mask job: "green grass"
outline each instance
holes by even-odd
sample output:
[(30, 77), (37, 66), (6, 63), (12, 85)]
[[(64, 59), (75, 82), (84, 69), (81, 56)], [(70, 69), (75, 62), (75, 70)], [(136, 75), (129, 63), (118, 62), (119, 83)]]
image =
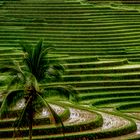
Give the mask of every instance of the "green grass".
[[(66, 139), (71, 140), (101, 138), (111, 139), (113, 137), (117, 138), (121, 136), (125, 139), (137, 139), (140, 137), (136, 133), (136, 120), (131, 120), (133, 115), (126, 115), (127, 112), (134, 113), (140, 109), (134, 105), (138, 105), (140, 100), (140, 55), (139, 53), (140, 37), (139, 33), (140, 29), (140, 22), (139, 13), (140, 5), (121, 4), (120, 2), (97, 2), (89, 3), (86, 1), (71, 0), (57, 1), (48, 0), (44, 1), (27, 0), (23, 1), (17, 0), (19, 1), (7, 1), (0, 7), (0, 63), (8, 62), (8, 58), (14, 58), (18, 61), (21, 62), (22, 55), (20, 50), (16, 50), (19, 46), (19, 42), (22, 40), (35, 44), (39, 38), (43, 38), (45, 44), (48, 42), (53, 44), (56, 48), (56, 50), (50, 53), (49, 57), (51, 60), (57, 58), (63, 63), (66, 69), (61, 82), (54, 82), (49, 85), (59, 84), (62, 85), (72, 85), (79, 92), (78, 96), (80, 101), (76, 106), (71, 103), (65, 103), (66, 101), (59, 98), (55, 98), (55, 102), (61, 102), (60, 105), (69, 107), (60, 116), (64, 118), (63, 121), (67, 123)], [(59, 130), (54, 126), (45, 126), (45, 124), (42, 120), (40, 123), (43, 124), (42, 131), (40, 130), (41, 126), (38, 122), (34, 128), (34, 134), (33, 139), (62, 139), (63, 137)], [(7, 127), (11, 124), (11, 119), (7, 119), (5, 124), (4, 120), (0, 120), (1, 125), (0, 130), (0, 140), (11, 140), (13, 129)], [(106, 120), (103, 114), (103, 110), (108, 110), (107, 114), (109, 119), (109, 114), (114, 112), (113, 117), (120, 118), (117, 124), (127, 122), (129, 124), (118, 128), (115, 123), (112, 127), (112, 123)], [(9, 74), (3, 75), (0, 76), (0, 97), (2, 102), (1, 93), (8, 81), (7, 78)], [(69, 114), (72, 108), (76, 109), (84, 113), (73, 113)], [(109, 124), (110, 129), (103, 130), (103, 122)], [(27, 139), (27, 129), (24, 132), (25, 139)], [(73, 118), (73, 123), (68, 122)], [(13, 115), (15, 115), (17, 111), (13, 111)], [(48, 85), (44, 83), (42, 86)], [(109, 108), (113, 110), (109, 112)], [(74, 117), (78, 118), (74, 121)], [(53, 96), (50, 100), (54, 99)]]

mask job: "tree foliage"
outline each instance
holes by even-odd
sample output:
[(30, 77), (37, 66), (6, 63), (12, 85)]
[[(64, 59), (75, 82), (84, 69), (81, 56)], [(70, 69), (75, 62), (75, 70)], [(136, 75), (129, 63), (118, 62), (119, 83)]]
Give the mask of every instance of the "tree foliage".
[(50, 61), (48, 55), (48, 53), (54, 49), (53, 47), (49, 45), (45, 46), (43, 44), (43, 40), (40, 40), (35, 46), (29, 45), (30, 44), (24, 42), (20, 43), (22, 50), (24, 54), (23, 61), (22, 65), (15, 61), (11, 60), (6, 64), (0, 68), (1, 73), (2, 72), (9, 72), (9, 74), (13, 77), (10, 81), (8, 85), (6, 90), (3, 93), (4, 98), (0, 109), (0, 117), (2, 118), (6, 117), (9, 110), (9, 107), (14, 106), (15, 106), (18, 101), (22, 99), (24, 99), (24, 104), (25, 104), (18, 118), (15, 122), (14, 127), (18, 130), (26, 125), (29, 127), (29, 134), (30, 140), (32, 139), (32, 129), (33, 121), (35, 114), (39, 111), (45, 106), (51, 114), (51, 120), (57, 124), (61, 124), (62, 128), (64, 128), (64, 127), (63, 123), (58, 115), (51, 106), (48, 102), (46, 98), (44, 98), (48, 92), (49, 91), (53, 90), (57, 91), (58, 94), (64, 96), (69, 99), (71, 95), (76, 99), (77, 99), (75, 92), (75, 91), (72, 87), (68, 86), (62, 86), (58, 85), (50, 86), (49, 85), (43, 88), (40, 87), (40, 83), (44, 82), (48, 83), (51, 78), (56, 79), (60, 78), (63, 71), (64, 71), (64, 67), (57, 62), (56, 60), (54, 61)]

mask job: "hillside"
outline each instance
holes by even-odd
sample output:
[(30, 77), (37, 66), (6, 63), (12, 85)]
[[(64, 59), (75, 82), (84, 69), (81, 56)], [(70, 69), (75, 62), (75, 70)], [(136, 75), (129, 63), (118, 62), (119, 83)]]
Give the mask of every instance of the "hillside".
[[(135, 8), (128, 5), (123, 5), (111, 3), (104, 5), (101, 3), (95, 3), (90, 1), (70, 0), (19, 0), (11, 1), (13, 0), (1, 3), (0, 12), (0, 60), (1, 64), (9, 61), (9, 58), (13, 58), (20, 62), (23, 55), (19, 45), (19, 41), (26, 41), (35, 44), (40, 38), (44, 38), (44, 45), (48, 43), (53, 44), (56, 49), (49, 54), (50, 59), (54, 59), (56, 58), (61, 61), (66, 68), (65, 74), (63, 76), (63, 80), (59, 82), (52, 82), (48, 85), (53, 85), (57, 84), (62, 85), (71, 85), (79, 92), (78, 96), (80, 101), (78, 105), (67, 102), (60, 99), (55, 103), (51, 104), (56, 111), (60, 116), (64, 116), (63, 122), (66, 127), (65, 140), (83, 140), (104, 139), (111, 140), (140, 139), (140, 62), (140, 24), (139, 7)], [(33, 128), (33, 140), (57, 139), (62, 140), (63, 136), (60, 130), (56, 128), (53, 124), (46, 125), (45, 121), (49, 119), (48, 115), (38, 117)], [(12, 140), (13, 132), (12, 124), (15, 120), (15, 116), (12, 112), (7, 119), (0, 120), (0, 140)], [(1, 91), (3, 91), (7, 84), (7, 77), (10, 75), (1, 73), (0, 77)], [(22, 129), (24, 139), (28, 139), (27, 134), (27, 129)], [(40, 86), (45, 86), (49, 83), (45, 83)], [(2, 102), (3, 97), (0, 93), (1, 101)], [(17, 139), (23, 139), (22, 137)]]

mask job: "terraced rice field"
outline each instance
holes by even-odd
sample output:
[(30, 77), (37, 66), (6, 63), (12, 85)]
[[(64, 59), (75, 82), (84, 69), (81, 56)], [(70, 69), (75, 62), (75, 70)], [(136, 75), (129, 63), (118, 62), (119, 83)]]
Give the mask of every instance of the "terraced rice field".
[[(131, 9), (120, 8), (116, 6), (112, 7), (99, 3), (76, 0), (19, 0), (0, 2), (0, 63), (8, 61), (10, 57), (20, 61), (23, 55), (19, 48), (19, 42), (23, 40), (33, 44), (43, 37), (45, 45), (48, 42), (54, 45), (56, 49), (49, 54), (50, 59), (59, 59), (66, 68), (65, 74), (63, 76), (63, 81), (49, 83), (49, 85), (53, 85), (57, 84), (64, 85), (72, 85), (78, 92), (79, 101), (78, 105), (58, 99), (57, 103), (51, 105), (60, 116), (62, 116), (65, 127), (65, 140), (85, 140), (102, 139), (111, 140), (140, 139), (140, 55), (140, 15), (138, 9)], [(33, 140), (39, 140), (52, 139), (63, 140), (62, 130), (49, 123), (49, 115), (45, 107), (40, 114), (40, 116), (36, 116), (33, 128)], [(10, 117), (0, 120), (0, 140), (12, 140), (13, 132), (14, 130), (12, 125), (15, 120), (15, 112), (18, 111), (16, 107), (15, 110), (11, 110)], [(0, 87), (1, 91), (5, 89), (9, 76), (1, 73), (0, 76)], [(23, 128), (22, 131), (22, 137), (17, 137), (18, 140), (23, 139), (28, 139), (27, 129)], [(22, 109), (22, 103), (17, 104), (18, 109)], [(2, 96), (0, 93), (0, 102), (2, 102)], [(48, 84), (45, 83), (39, 86), (45, 86)]]

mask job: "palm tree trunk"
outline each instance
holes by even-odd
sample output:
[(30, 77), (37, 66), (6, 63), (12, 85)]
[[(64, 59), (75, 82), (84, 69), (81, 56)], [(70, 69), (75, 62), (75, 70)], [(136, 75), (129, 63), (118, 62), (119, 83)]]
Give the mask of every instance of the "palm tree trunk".
[(31, 101), (30, 102), (28, 116), (29, 114), (28, 118), (29, 120), (29, 140), (32, 140), (32, 132), (33, 118), (33, 113), (32, 102), (32, 98), (30, 99)]
[(29, 124), (29, 140), (32, 140), (32, 124)]

